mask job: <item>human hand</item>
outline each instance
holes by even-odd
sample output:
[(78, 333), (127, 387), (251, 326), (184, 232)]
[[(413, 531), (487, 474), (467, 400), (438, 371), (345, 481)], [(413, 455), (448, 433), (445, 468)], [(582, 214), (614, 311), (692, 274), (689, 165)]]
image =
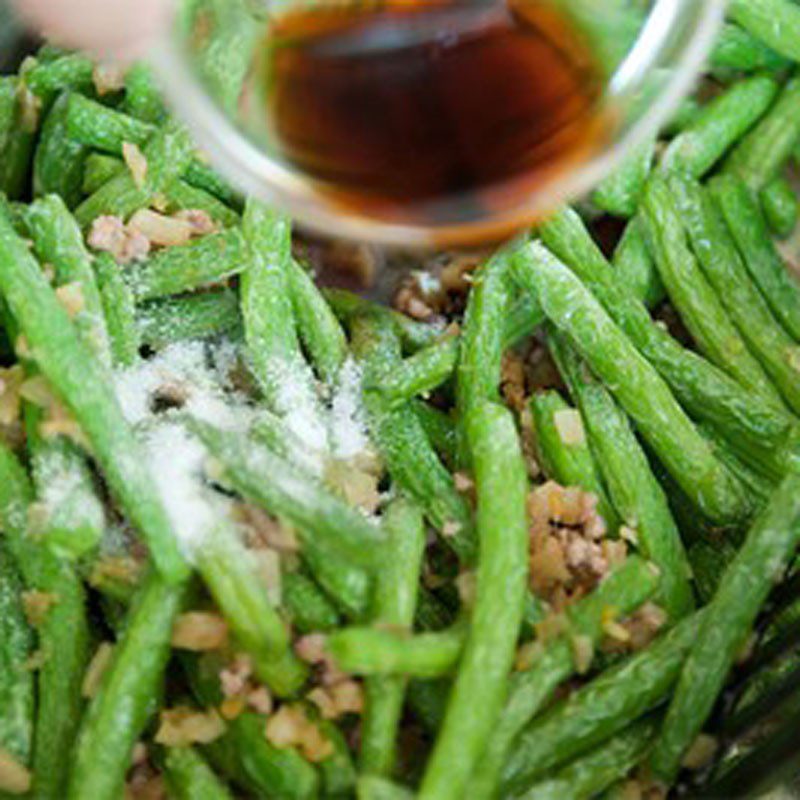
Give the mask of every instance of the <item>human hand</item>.
[(52, 41), (69, 46), (90, 50), (99, 56), (125, 60), (140, 56), (165, 24), (169, 8), (168, 0), (13, 0), (15, 6), (25, 21)]

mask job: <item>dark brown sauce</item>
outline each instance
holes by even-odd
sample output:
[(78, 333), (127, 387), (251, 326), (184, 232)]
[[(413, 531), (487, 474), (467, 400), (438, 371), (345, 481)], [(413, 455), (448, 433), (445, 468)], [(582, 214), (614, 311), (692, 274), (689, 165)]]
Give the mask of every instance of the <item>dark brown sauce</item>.
[(339, 3), (290, 12), (278, 18), (269, 31), (264, 67), (268, 117), (283, 158), (347, 206), (368, 216), (407, 223), (437, 226), (485, 218), (512, 208), (538, 184), (598, 148), (607, 127), (599, 121), (597, 107), (603, 81), (589, 48), (550, 3), (537, 0), (388, 0), (381, 3)]

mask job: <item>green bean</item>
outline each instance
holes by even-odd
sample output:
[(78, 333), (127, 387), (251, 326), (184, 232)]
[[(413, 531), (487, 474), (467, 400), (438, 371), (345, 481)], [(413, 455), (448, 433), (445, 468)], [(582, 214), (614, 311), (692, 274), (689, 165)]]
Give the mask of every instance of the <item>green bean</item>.
[(757, 75), (736, 83), (705, 106), (693, 122), (670, 143), (662, 159), (662, 169), (685, 173), (698, 179), (703, 176), (766, 114), (778, 92), (778, 85), (774, 79), (765, 75)]
[(706, 516), (720, 522), (737, 519), (747, 513), (747, 506), (739, 488), (715, 458), (708, 444), (696, 430), (656, 371), (638, 352), (586, 288), (565, 266), (540, 244), (534, 242), (520, 254), (515, 272), (520, 282), (537, 295), (546, 313), (570, 338), (590, 365), (637, 424), (638, 429), (658, 454), (671, 473)]
[(357, 788), (357, 794), (358, 800), (412, 800), (414, 796), (413, 792), (402, 786), (380, 777), (369, 775), (359, 777)]
[[(529, 405), (532, 415), (537, 450), (542, 468), (549, 478), (566, 487), (579, 487), (597, 497), (597, 508), (609, 531), (616, 531), (621, 523), (609, 500), (596, 463), (586, 439), (580, 414), (569, 406), (556, 390), (535, 394)], [(563, 425), (577, 426), (574, 442), (571, 437), (565, 440), (566, 434), (558, 422), (568, 416), (570, 421), (563, 421)]]
[(152, 301), (141, 305), (136, 312), (136, 322), (141, 340), (144, 344), (158, 350), (173, 342), (201, 339), (229, 335), (235, 338), (241, 327), (238, 295), (229, 288)]
[(58, 93), (65, 90), (84, 93), (91, 92), (94, 87), (93, 83), (95, 66), (91, 59), (84, 55), (72, 53), (67, 53), (54, 59), (32, 64), (30, 68), (23, 70), (23, 76), (25, 84), (30, 91), (40, 99), (47, 109)]
[(321, 380), (328, 385), (333, 385), (347, 356), (347, 343), (343, 329), (309, 274), (295, 261), (291, 260), (286, 273), (286, 278), (291, 297), (299, 335)]
[(795, 61), (800, 60), (800, 10), (789, 0), (732, 0), (728, 8), (728, 17), (750, 33), (757, 39), (762, 41), (775, 51)]
[(696, 542), (689, 548), (688, 553), (698, 597), (704, 604), (709, 602), (715, 594), (724, 571), (733, 559), (736, 553), (734, 546), (724, 541), (719, 542), (701, 541)]
[(413, 679), (409, 682), (408, 695), (409, 705), (413, 713), (429, 733), (437, 733), (440, 728), (445, 716), (451, 685), (451, 678), (424, 681)]
[(68, 137), (93, 149), (116, 155), (121, 155), (123, 142), (143, 147), (148, 142), (158, 128), (157, 126), (120, 112), (92, 100), (80, 94), (75, 94), (70, 97), (66, 116)]
[(580, 601), (567, 612), (568, 627), (565, 634), (543, 645), (543, 650), (528, 669), (514, 674), (511, 679), (509, 694), (493, 735), (471, 779), (470, 786), (474, 798), (490, 798), (495, 795), (500, 775), (516, 738), (550, 698), (557, 687), (577, 671), (585, 671), (586, 666), (578, 663), (573, 642), (580, 637), (594, 648), (604, 635), (604, 622), (610, 613), (621, 618), (634, 611), (656, 591), (659, 581), (657, 570), (646, 562), (636, 557), (631, 557), (602, 583), (596, 590)]
[[(397, 368), (386, 373), (374, 386), (397, 405), (416, 396), (434, 390), (447, 381), (456, 369), (459, 353), (459, 338), (445, 330), (435, 341), (417, 350)], [(515, 300), (504, 320), (503, 331), (503, 349), (513, 346), (530, 334), (543, 322), (543, 316), (530, 297), (526, 296)]]
[(761, 191), (773, 180), (778, 177), (789, 160), (800, 139), (800, 78), (794, 77), (786, 83), (774, 104), (758, 125), (746, 136), (741, 140), (725, 162), (725, 170), (741, 177), (753, 191)]
[(789, 406), (796, 413), (800, 413), (800, 364), (796, 363), (800, 355), (800, 351), (773, 316), (765, 299), (753, 282), (712, 199), (697, 183), (675, 176), (668, 182), (676, 205), (690, 238), (693, 249), (705, 274), (747, 345), (759, 360)]
[(333, 721), (321, 720), (318, 724), (322, 734), (330, 743), (333, 748), (333, 753), (319, 763), (319, 768), (322, 786), (322, 796), (331, 798), (352, 797), (355, 790), (358, 775), (347, 740), (343, 732)]
[(771, 403), (780, 403), (780, 398), (761, 366), (749, 350), (722, 303), (701, 269), (697, 259), (690, 249), (687, 235), (691, 229), (681, 213), (666, 180), (652, 179), (644, 195), (642, 208), (645, 230), (660, 274), (672, 302), (699, 348), (709, 359), (727, 372), (746, 388)]
[[(388, 511), (385, 525), (389, 534), (384, 570), (376, 581), (372, 611), (374, 624), (390, 626), (410, 630), (414, 620), (420, 574), (425, 548), (425, 534), (421, 512), (414, 506), (403, 499), (394, 502)], [(360, 760), (360, 770), (365, 773), (388, 776), (392, 774), (396, 760), (396, 745), (406, 688), (406, 676), (373, 676), (365, 682), (365, 709), (362, 721)]]
[(33, 164), (33, 190), (35, 196), (40, 197), (49, 194), (58, 194), (70, 209), (76, 207), (82, 199), (82, 178), (88, 153), (88, 148), (68, 136), (66, 130), (66, 114), (70, 98), (70, 94), (66, 93), (58, 97), (45, 118), (35, 152)]
[[(269, 743), (264, 734), (266, 717), (248, 710), (234, 719), (227, 722), (225, 733), (217, 740), (200, 748), (213, 768), (250, 795), (275, 800), (311, 800), (319, 795), (320, 777), (316, 769), (293, 748), (278, 748)], [(211, 708), (218, 707), (224, 700), (219, 677), (225, 663), (220, 654), (208, 654), (198, 658), (190, 656), (181, 659), (192, 691), (203, 707)]]
[(200, 8), (200, 18), (193, 21), (210, 33), (201, 39), (194, 55), (197, 68), (213, 97), (231, 114), (235, 114), (247, 73), (253, 65), (253, 54), (259, 35), (260, 29), (246, 0), (235, 0), (235, 2), (209, 2)]
[(18, 234), (23, 237), (28, 237), (27, 227), (24, 219), (26, 206), (20, 203), (9, 201), (5, 194), (0, 191), (0, 212), (6, 216)]
[(711, 56), (710, 62), (712, 69), (734, 70), (740, 72), (753, 72), (764, 69), (771, 70), (783, 69), (787, 64), (787, 60), (738, 25), (728, 22), (723, 27), (718, 37)]
[(450, 378), (455, 369), (459, 354), (459, 342), (457, 337), (445, 334), (438, 342), (423, 349), (398, 364), (388, 368), (385, 374), (375, 376), (367, 388), (380, 392), (392, 406), (398, 406), (407, 402), (413, 398), (434, 390)]
[(512, 248), (498, 254), (475, 275), (463, 322), (460, 353), (457, 375), (457, 399), (460, 448), (460, 460), (463, 464), (467, 455), (465, 426), (474, 406), (486, 400), (499, 400), (499, 391), (503, 353), (502, 322), (508, 312), (511, 298), (508, 273)]
[(60, 557), (75, 560), (96, 549), (104, 535), (106, 521), (104, 507), (95, 487), (92, 475), (84, 453), (73, 443), (61, 437), (44, 439), (38, 431), (43, 411), (29, 403), (25, 407), (25, 426), (32, 473), (37, 496), (37, 502), (30, 516), (30, 533), (40, 539)]
[(671, 138), (677, 135), (690, 125), (697, 117), (704, 107), (696, 98), (690, 97), (683, 100), (676, 111), (673, 116), (662, 129), (661, 134), (666, 137)]
[[(475, 555), (475, 539), (471, 513), (466, 501), (456, 490), (454, 479), (438, 458), (413, 410), (407, 407), (392, 409), (378, 392), (366, 390), (363, 398), (371, 433), (394, 481), (423, 508), (427, 518), (443, 537), (445, 542), (462, 560), (470, 561)], [(363, 365), (365, 386), (370, 384), (400, 361), (400, 342), (393, 329), (380, 314), (365, 315), (355, 318), (352, 327), (352, 350)]]
[(434, 448), (446, 465), (451, 466), (455, 463), (457, 443), (456, 428), (449, 415), (420, 400), (413, 400), (411, 406), (425, 433)]
[(627, 417), (608, 392), (581, 363), (575, 352), (561, 335), (553, 333), (550, 337), (551, 350), (573, 397), (580, 407), (591, 445), (612, 500), (626, 524), (636, 531), (637, 549), (655, 564), (661, 574), (659, 600), (674, 622), (693, 608), (692, 590), (689, 581), (690, 572), (679, 531), (672, 517), (665, 494), (651, 470), (648, 459), (631, 427)]
[(164, 761), (164, 773), (171, 797), (181, 800), (232, 800), (233, 796), (227, 788), (198, 753), (192, 747), (173, 747), (167, 749)]
[(477, 578), (477, 591), (469, 634), (451, 692), (445, 717), (420, 787), (420, 798), (462, 798), (478, 758), (492, 735), (492, 729), (501, 712), (523, 612), (527, 573), (527, 545), (528, 535), (525, 508), (527, 480), (516, 429), (510, 413), (498, 405), (486, 402), (471, 405), (471, 418), (466, 422), (467, 438), (475, 473), (478, 499), (477, 520), (481, 549)]
[(247, 268), (248, 256), (245, 241), (240, 230), (234, 228), (219, 233), (209, 234), (187, 244), (164, 248), (141, 264), (134, 265), (127, 273), (132, 290), (138, 302), (189, 292), (208, 285), (223, 282)]
[(0, 540), (0, 748), (24, 766), (29, 763), (33, 737), (35, 700), (34, 675), (27, 665), (34, 648), (34, 634), (25, 616), (23, 605), (23, 583), (6, 546)]
[(110, 180), (80, 204), (75, 211), (76, 219), (82, 228), (87, 228), (100, 215), (115, 215), (126, 219), (138, 209), (149, 206), (153, 199), (165, 191), (183, 172), (191, 157), (191, 147), (188, 134), (176, 125), (169, 125), (154, 134), (142, 152), (147, 164), (146, 175), (139, 185), (131, 172), (127, 170)]
[(182, 604), (184, 590), (181, 585), (169, 586), (154, 572), (142, 588), (129, 614), (125, 629), (115, 647), (111, 662), (102, 679), (99, 691), (91, 703), (82, 724), (75, 751), (67, 796), (73, 800), (88, 797), (115, 799), (120, 796), (134, 745), (148, 721), (152, 709), (151, 701), (163, 678), (170, 652), (170, 643), (173, 624)]
[(379, 548), (386, 540), (381, 531), (358, 512), (322, 486), (310, 475), (276, 455), (246, 434), (218, 429), (195, 418), (187, 421), (193, 432), (200, 437), (211, 453), (221, 464), (225, 476), (242, 495), (298, 527), (302, 539), (314, 538), (325, 549), (350, 560), (353, 564), (369, 568), (374, 564)]
[[(124, 142), (143, 147), (158, 130), (157, 126), (134, 116), (129, 116), (79, 95), (74, 95), (70, 102), (67, 114), (67, 132), (73, 140), (92, 148), (118, 156), (122, 154)], [(238, 206), (238, 195), (197, 156), (192, 156), (182, 167), (175, 177), (182, 176), (190, 187), (202, 190), (228, 205)]]
[(401, 339), (404, 349), (413, 353), (436, 342), (444, 330), (439, 326), (420, 322), (401, 313), (370, 302), (362, 297), (345, 290), (327, 288), (323, 291), (323, 295), (338, 318), (347, 324), (354, 316), (365, 313), (379, 313), (389, 320)]
[(236, 641), (252, 659), (255, 674), (279, 696), (292, 696), (303, 685), (307, 676), (307, 667), (293, 654), (288, 630), (278, 613), (271, 605), (263, 584), (247, 550), (239, 540), (235, 528), (221, 520), (217, 526), (198, 548), (197, 557), (198, 570), (226, 620)]
[(636, 299), (641, 300), (649, 309), (657, 306), (665, 299), (665, 290), (646, 242), (641, 222), (638, 218), (634, 218), (628, 224), (614, 253), (613, 262), (619, 281)]
[(125, 112), (142, 121), (154, 124), (161, 124), (167, 116), (167, 112), (152, 70), (149, 66), (143, 63), (137, 63), (130, 67), (125, 76), (125, 96), (123, 106)]
[(760, 510), (769, 498), (775, 487), (775, 481), (765, 477), (743, 461), (741, 456), (732, 449), (729, 443), (722, 438), (717, 431), (710, 426), (700, 423), (699, 428), (712, 444), (716, 455), (745, 488), (752, 498), (754, 510)]
[(320, 780), (318, 772), (295, 749), (275, 748), (264, 737), (264, 718), (256, 714), (246, 712), (229, 723), (226, 734), (222, 738), (205, 747), (204, 751), (215, 768), (228, 776), (231, 782), (253, 795), (273, 800), (310, 800), (317, 797)]
[[(169, 213), (184, 210), (198, 210), (206, 212), (214, 222), (224, 227), (232, 227), (240, 222), (239, 214), (214, 195), (183, 180), (176, 180), (164, 190), (163, 195)], [(92, 194), (107, 182), (126, 170), (125, 164), (119, 158), (92, 152), (85, 160), (82, 188), (85, 194)]]
[(755, 198), (742, 181), (732, 176), (725, 175), (714, 178), (709, 185), (715, 200), (724, 217), (752, 278), (766, 299), (775, 316), (795, 341), (800, 342), (800, 286), (790, 273), (773, 243)]
[(170, 523), (132, 431), (126, 422), (104, 370), (81, 340), (27, 247), (4, 216), (0, 216), (0, 291), (29, 343), (36, 364), (75, 417), (90, 442), (93, 452), (121, 506), (148, 543), (155, 564), (167, 581), (177, 581), (189, 572), (179, 552)]
[(595, 797), (618, 781), (626, 777), (644, 758), (651, 747), (656, 729), (656, 720), (647, 718), (630, 726), (593, 751), (558, 771), (552, 777), (537, 783), (520, 796), (526, 800), (586, 800)]
[(247, 247), (248, 261), (240, 282), (240, 298), (246, 343), (255, 377), (268, 405), (280, 416), (295, 412), (299, 406), (308, 412), (308, 424), (316, 429), (323, 429), (315, 390), (313, 373), (301, 353), (288, 285), (287, 273), (291, 260), (291, 226), (287, 218), (251, 200), (245, 209), (243, 228)]
[(328, 632), (340, 627), (341, 622), (339, 614), (336, 609), (324, 594), (311, 579), (299, 572), (290, 572), (282, 575), (282, 601), (288, 613), (292, 626), (302, 634), (314, 632)]
[(35, 63), (48, 63), (64, 56), (69, 55), (70, 51), (58, 45), (46, 41), (37, 51), (35, 57)]
[(126, 169), (124, 162), (119, 158), (91, 151), (86, 157), (83, 164), (83, 174), (81, 186), (82, 192), (87, 195), (92, 194), (108, 181)]
[(800, 203), (792, 185), (786, 178), (778, 177), (769, 183), (761, 192), (760, 199), (764, 216), (773, 234), (779, 238), (785, 239), (789, 237), (795, 228), (800, 214)]
[(545, 321), (544, 315), (534, 298), (524, 293), (521, 297), (514, 298), (504, 320), (503, 331), (503, 344), (505, 349), (515, 346), (527, 337), (533, 334)]
[(14, 77), (0, 77), (0, 191), (4, 192), (10, 199), (19, 199), (26, 191), (29, 175), (35, 135), (38, 127), (38, 114), (31, 112), (25, 92), (25, 87)]
[(320, 453), (309, 451), (308, 446), (299, 435), (292, 430), (281, 418), (266, 410), (259, 412), (253, 423), (252, 433), (257, 439), (279, 457), (295, 465), (299, 468), (319, 477), (322, 469), (322, 476), (324, 479), (324, 470), (320, 464)]
[(790, 472), (771, 498), (770, 503), (751, 529), (742, 547), (723, 575), (718, 590), (709, 604), (707, 614), (687, 659), (652, 755), (651, 763), (658, 776), (671, 779), (677, 771), (683, 755), (700, 731), (741, 648), (750, 634), (757, 615), (773, 586), (774, 582), (788, 565), (800, 540), (800, 474)]
[(83, 586), (74, 571), (55, 557), (49, 549), (38, 546), (27, 534), (27, 523), (33, 496), (33, 489), (27, 474), (9, 449), (4, 444), (0, 449), (0, 523), (6, 535), (9, 549), (19, 567), (27, 587), (59, 599), (48, 610), (38, 630), (39, 648), (45, 658), (37, 677), (38, 700), (33, 758), (34, 778), (34, 797), (61, 798), (71, 764), (71, 750), (78, 726), (82, 704), (81, 687), (88, 658), (89, 631)]
[(744, 450), (752, 461), (779, 478), (785, 470), (784, 448), (790, 427), (793, 423), (792, 417), (782, 409), (771, 407), (753, 396), (727, 375), (694, 352), (682, 346), (651, 319), (645, 307), (637, 301), (615, 275), (578, 216), (572, 210), (564, 210), (539, 229), (544, 243), (583, 280), (640, 351), (657, 369), (670, 385), (679, 400), (694, 417), (708, 421), (723, 433), (728, 441)]
[(339, 554), (322, 547), (314, 536), (308, 536), (302, 543), (301, 558), (318, 584), (348, 619), (359, 621), (364, 620), (368, 613), (372, 588), (369, 574), (364, 570), (356, 568)]
[(352, 674), (371, 676), (405, 676), (427, 679), (442, 677), (451, 674), (462, 652), (466, 631), (463, 625), (458, 624), (448, 629), (431, 633), (410, 634), (406, 632), (370, 627), (345, 628), (331, 635), (327, 647), (341, 669)]
[(682, 621), (645, 649), (628, 657), (618, 665), (602, 673), (558, 703), (532, 723), (519, 737), (503, 772), (503, 788), (507, 793), (523, 789), (533, 781), (599, 745), (666, 700), (700, 628), (703, 612), (698, 612)]
[(124, 279), (120, 267), (109, 253), (99, 253), (94, 260), (94, 269), (110, 343), (112, 362), (114, 366), (123, 368), (132, 366), (138, 361), (140, 348), (142, 343), (140, 331), (137, 325), (135, 302), (132, 291)]
[(219, 225), (226, 228), (238, 225), (240, 221), (240, 215), (225, 202), (204, 188), (195, 186), (184, 180), (175, 180), (165, 190), (163, 194), (167, 202), (167, 208), (170, 213), (183, 210), (197, 210), (206, 212), (212, 220)]
[(80, 307), (72, 318), (76, 327), (97, 358), (107, 365), (111, 362), (110, 344), (104, 318), (102, 302), (93, 271), (91, 258), (84, 245), (81, 231), (61, 198), (56, 195), (49, 195), (35, 201), (27, 207), (25, 215), (26, 225), (33, 243), (33, 250), (40, 262), (51, 265), (55, 272), (54, 284), (58, 287), (75, 284), (79, 289)]
[(630, 218), (636, 213), (641, 195), (652, 168), (655, 152), (655, 139), (651, 138), (638, 147), (634, 152), (627, 156), (624, 162), (607, 178), (597, 188), (592, 195), (592, 201), (598, 208), (612, 215), (624, 218)]

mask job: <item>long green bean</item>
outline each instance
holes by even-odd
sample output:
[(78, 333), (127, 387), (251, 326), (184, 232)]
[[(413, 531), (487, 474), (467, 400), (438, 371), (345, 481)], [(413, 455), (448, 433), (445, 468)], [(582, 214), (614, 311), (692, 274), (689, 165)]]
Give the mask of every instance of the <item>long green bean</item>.
[(682, 172), (696, 178), (702, 177), (764, 116), (778, 93), (778, 85), (774, 78), (764, 75), (757, 75), (736, 83), (705, 106), (691, 123), (670, 144), (663, 157), (662, 164), (663, 169)]
[(687, 222), (682, 216), (665, 180), (652, 179), (645, 193), (642, 206), (645, 229), (658, 269), (671, 300), (698, 347), (709, 359), (727, 372), (747, 389), (770, 402), (780, 402), (779, 396), (759, 363), (750, 352), (719, 298), (703, 273), (697, 259), (690, 249), (687, 237)]
[(140, 452), (139, 446), (122, 413), (104, 370), (81, 340), (34, 259), (7, 219), (0, 214), (0, 290), (29, 342), (37, 365), (75, 416), (87, 437), (112, 489), (151, 548), (151, 554), (160, 571), (168, 581), (181, 580), (188, 571), (177, 545), (165, 510)]
[(747, 514), (747, 506), (740, 489), (714, 456), (709, 445), (696, 430), (656, 371), (638, 352), (586, 288), (565, 266), (540, 244), (532, 243), (518, 256), (515, 274), (520, 282), (536, 294), (546, 313), (556, 325), (568, 335), (592, 368), (634, 420), (643, 436), (648, 440), (675, 478), (705, 515), (718, 521), (734, 520)]
[(781, 176), (770, 182), (761, 193), (760, 199), (765, 219), (774, 235), (782, 239), (788, 238), (795, 229), (800, 213), (800, 202), (789, 180)]
[[(373, 619), (375, 624), (410, 629), (413, 623), (417, 599), (418, 586), (425, 545), (423, 521), (420, 511), (406, 501), (398, 500), (389, 509), (385, 523), (389, 536), (384, 572), (376, 582), (373, 603)], [(392, 774), (397, 759), (396, 744), (406, 687), (406, 678), (402, 676), (375, 676), (367, 680), (365, 686), (365, 711), (362, 723), (360, 766), (363, 773), (388, 776)]]
[(71, 767), (71, 751), (78, 725), (82, 705), (81, 686), (88, 657), (89, 631), (84, 588), (73, 570), (54, 556), (49, 549), (37, 546), (27, 535), (27, 522), (33, 498), (33, 488), (26, 473), (11, 451), (4, 444), (0, 448), (0, 520), (11, 552), (29, 589), (59, 599), (46, 613), (38, 628), (39, 648), (45, 657), (37, 679), (37, 726), (33, 752), (34, 792), (38, 798), (62, 798), (68, 772)]
[(736, 242), (751, 277), (766, 299), (773, 313), (796, 342), (800, 342), (800, 284), (793, 278), (771, 239), (757, 201), (744, 182), (731, 175), (721, 175), (713, 179), (709, 185), (715, 200), (727, 223), (730, 232)]
[[(392, 408), (378, 392), (365, 390), (364, 401), (372, 433), (393, 478), (423, 509), (426, 515), (447, 543), (462, 560), (469, 561), (474, 558), (475, 548), (474, 532), (470, 511), (464, 498), (457, 492), (453, 477), (440, 461), (426, 436), (421, 423), (409, 407)], [(363, 364), (365, 385), (377, 381), (400, 362), (400, 345), (398, 337), (382, 315), (372, 314), (358, 317), (353, 322), (353, 351)]]
[(126, 627), (114, 650), (112, 660), (102, 680), (99, 692), (90, 705), (77, 741), (67, 795), (72, 800), (89, 796), (111, 800), (119, 796), (132, 756), (133, 747), (150, 717), (152, 696), (157, 692), (169, 657), (172, 628), (184, 596), (184, 586), (169, 586), (155, 573), (148, 579), (129, 614)]
[(202, 758), (194, 749), (186, 747), (177, 747), (168, 749), (164, 759), (165, 775), (170, 791), (177, 800), (232, 800), (233, 796)]
[(619, 528), (619, 519), (609, 500), (596, 463), (588, 444), (580, 414), (569, 406), (555, 390), (536, 394), (530, 403), (539, 458), (546, 475), (566, 487), (579, 487), (595, 495), (597, 499), (597, 510), (611, 532)]
[(800, 539), (800, 474), (790, 472), (775, 492), (768, 506), (749, 532), (744, 544), (728, 567), (710, 604), (696, 640), (689, 654), (652, 755), (651, 763), (657, 775), (670, 780), (680, 767), (681, 758), (700, 731), (742, 646), (751, 632), (754, 621), (775, 580), (789, 564)]
[(511, 792), (522, 789), (554, 769), (587, 752), (664, 702), (680, 674), (686, 655), (694, 642), (703, 619), (701, 611), (682, 621), (644, 650), (628, 657), (617, 666), (605, 671), (553, 707), (529, 726), (518, 739), (503, 771), (503, 790)]
[(618, 781), (624, 779), (645, 757), (652, 744), (656, 728), (656, 720), (648, 718), (632, 725), (589, 754), (584, 756), (560, 770), (550, 778), (535, 784), (521, 795), (526, 800), (587, 800), (598, 795)]
[(574, 351), (560, 335), (553, 333), (550, 338), (550, 345), (563, 376), (581, 409), (592, 447), (608, 487), (611, 498), (623, 519), (635, 532), (638, 550), (655, 564), (661, 573), (660, 602), (673, 620), (679, 619), (693, 608), (692, 590), (689, 582), (690, 572), (680, 533), (674, 521), (665, 495), (654, 475), (626, 416), (616, 404), (609, 393), (580, 362)]
[(276, 609), (272, 607), (249, 554), (239, 540), (235, 528), (221, 521), (197, 550), (198, 569), (216, 602), (226, 619), (237, 642), (251, 657), (255, 674), (279, 696), (290, 696), (297, 692), (307, 678), (307, 669), (291, 650), (289, 632)]
[(645, 306), (636, 300), (622, 279), (617, 277), (575, 212), (565, 209), (541, 227), (541, 236), (548, 247), (583, 280), (639, 350), (656, 368), (667, 381), (682, 405), (696, 418), (706, 420), (717, 428), (728, 440), (741, 448), (769, 474), (780, 476), (785, 468), (783, 450), (792, 421), (791, 416), (780, 408), (774, 408), (754, 397), (727, 375), (694, 352), (684, 347), (652, 320)]
[(523, 611), (524, 589), (527, 572), (527, 525), (525, 517), (526, 475), (515, 426), (508, 412), (495, 404), (485, 402), (473, 405), (466, 426), (471, 458), (475, 471), (478, 496), (477, 523), (481, 545), (481, 555), (478, 567), (476, 600), (472, 613), (472, 623), (458, 671), (451, 691), (446, 714), (420, 788), (420, 798), (462, 798), (478, 758), (491, 737), (492, 728), (501, 711)]
[(800, 414), (800, 366), (794, 363), (800, 351), (773, 316), (766, 301), (753, 282), (710, 196), (698, 184), (675, 176), (670, 181), (670, 186), (682, 219), (690, 236), (692, 247), (705, 274), (751, 351), (755, 354), (791, 409)]
[(301, 530), (312, 532), (317, 543), (333, 554), (345, 557), (354, 564), (369, 568), (373, 566), (377, 557), (379, 546), (385, 542), (385, 537), (377, 526), (366, 519), (356, 510), (325, 488), (311, 476), (281, 458), (246, 434), (222, 430), (199, 420), (189, 420), (190, 427), (202, 440), (222, 466), (225, 475), (243, 495), (290, 521)]
[(550, 698), (557, 687), (577, 671), (585, 669), (577, 660), (573, 643), (579, 636), (594, 648), (604, 634), (604, 621), (610, 614), (622, 617), (632, 612), (654, 594), (659, 582), (657, 570), (643, 560), (632, 557), (601, 584), (596, 590), (570, 609), (567, 615), (567, 630), (565, 634), (543, 645), (543, 651), (529, 669), (514, 674), (511, 679), (509, 695), (492, 737), (471, 779), (471, 791), (475, 798), (490, 798), (495, 795), (500, 775), (516, 738)]

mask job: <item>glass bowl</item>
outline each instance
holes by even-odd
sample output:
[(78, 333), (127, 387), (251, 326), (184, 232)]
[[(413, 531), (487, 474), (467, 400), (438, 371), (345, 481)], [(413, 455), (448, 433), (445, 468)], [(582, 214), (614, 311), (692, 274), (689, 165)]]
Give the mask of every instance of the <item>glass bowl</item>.
[[(233, 97), (213, 80), (204, 80), (203, 61), (220, 59), (234, 65), (246, 64), (241, 52), (253, 44), (237, 37), (235, 18), (228, 21), (233, 30), (201, 47), (186, 25), (184, 13), (191, 0), (176, 9), (174, 24), (153, 49), (152, 58), (170, 101), (189, 126), (215, 166), (241, 189), (288, 211), (303, 227), (340, 237), (397, 245), (446, 247), (499, 240), (528, 225), (563, 201), (574, 199), (590, 190), (634, 149), (664, 125), (691, 87), (710, 49), (724, 13), (724, 0), (651, 0), (631, 36), (632, 45), (616, 55), (597, 112), (614, 121), (601, 146), (575, 156), (570, 164), (546, 173), (534, 189), (508, 207), (502, 207), (487, 218), (483, 212), (441, 225), (415, 224), (393, 218), (381, 218), (345, 207), (324, 187), (310, 181), (268, 147), (243, 118), (241, 98)], [(603, 25), (603, 18), (619, 0), (557, 0), (590, 9), (586, 16)], [(295, 0), (249, 0), (266, 17), (276, 9), (278, 14)]]

